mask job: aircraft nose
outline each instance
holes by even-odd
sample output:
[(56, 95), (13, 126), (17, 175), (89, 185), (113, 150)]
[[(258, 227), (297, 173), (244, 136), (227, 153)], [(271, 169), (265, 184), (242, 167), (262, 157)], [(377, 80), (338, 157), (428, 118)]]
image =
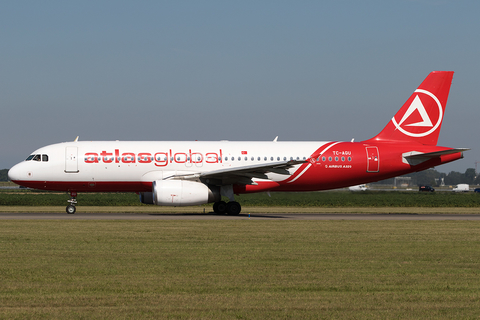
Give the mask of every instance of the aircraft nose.
[(21, 164), (18, 164), (14, 166), (8, 171), (8, 176), (9, 180), (13, 181), (17, 181), (22, 180), (22, 176), (26, 175), (23, 169), (22, 171)]

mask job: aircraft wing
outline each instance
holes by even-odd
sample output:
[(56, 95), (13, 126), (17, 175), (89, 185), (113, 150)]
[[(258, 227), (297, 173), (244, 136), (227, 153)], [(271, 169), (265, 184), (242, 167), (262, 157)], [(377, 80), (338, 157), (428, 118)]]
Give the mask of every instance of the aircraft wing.
[(456, 148), (454, 149), (445, 150), (427, 153), (422, 153), (414, 151), (402, 154), (403, 158), (403, 161), (412, 165), (416, 165), (428, 160), (444, 155), (452, 154), (462, 152), (469, 150), (471, 150), (468, 148)]
[(234, 167), (199, 173), (175, 175), (167, 178), (168, 179), (177, 179), (194, 180), (199, 179), (215, 185), (239, 184), (257, 184), (251, 179), (255, 178), (260, 179), (268, 179), (266, 173), (273, 173), (285, 175), (290, 175), (288, 169), (300, 164), (309, 162), (305, 160), (290, 160), (288, 161), (270, 162), (268, 163), (248, 166)]

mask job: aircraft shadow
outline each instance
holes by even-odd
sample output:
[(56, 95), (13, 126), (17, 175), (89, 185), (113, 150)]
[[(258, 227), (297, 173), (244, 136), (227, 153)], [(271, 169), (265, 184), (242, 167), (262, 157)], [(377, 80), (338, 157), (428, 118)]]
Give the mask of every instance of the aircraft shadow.
[(286, 217), (273, 215), (250, 214), (242, 214), (230, 216), (225, 214), (219, 214), (212, 212), (208, 212), (204, 213), (150, 213), (147, 215), (156, 216), (197, 216), (195, 217), (201, 216), (222, 217), (243, 217), (260, 218), (279, 219), (286, 219)]

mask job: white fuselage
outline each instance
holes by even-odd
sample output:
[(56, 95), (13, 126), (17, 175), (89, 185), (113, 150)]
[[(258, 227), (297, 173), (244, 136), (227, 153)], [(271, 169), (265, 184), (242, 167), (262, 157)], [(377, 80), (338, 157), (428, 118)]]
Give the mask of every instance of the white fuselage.
[[(121, 141), (84, 141), (54, 144), (35, 150), (32, 155), (47, 155), (49, 161), (25, 161), (18, 164), (10, 170), (10, 176), (21, 181), (29, 180), (33, 181), (80, 182), (91, 183), (93, 188), (99, 182), (119, 183), (130, 182), (148, 182), (164, 179), (171, 175), (208, 172), (228, 168), (232, 168), (290, 160), (307, 160), (313, 153), (328, 142), (232, 142), (228, 141), (206, 142), (193, 141), (189, 142)], [(268, 179), (272, 181), (279, 181), (287, 179), (285, 175), (273, 173), (267, 173)], [(294, 173), (301, 165), (296, 165), (289, 169), (290, 174)]]

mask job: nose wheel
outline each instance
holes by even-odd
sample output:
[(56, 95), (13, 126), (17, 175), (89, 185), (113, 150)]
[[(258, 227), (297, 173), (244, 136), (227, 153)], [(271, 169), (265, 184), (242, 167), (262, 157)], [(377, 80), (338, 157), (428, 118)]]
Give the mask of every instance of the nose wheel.
[(70, 203), (71, 204), (67, 205), (66, 210), (67, 214), (73, 214), (76, 212), (76, 208), (75, 206), (77, 202), (76, 198), (77, 194), (76, 192), (72, 192), (70, 193), (71, 199), (66, 201)]
[(76, 211), (76, 207), (73, 205), (67, 205), (66, 210), (67, 213), (70, 214), (74, 214)]

